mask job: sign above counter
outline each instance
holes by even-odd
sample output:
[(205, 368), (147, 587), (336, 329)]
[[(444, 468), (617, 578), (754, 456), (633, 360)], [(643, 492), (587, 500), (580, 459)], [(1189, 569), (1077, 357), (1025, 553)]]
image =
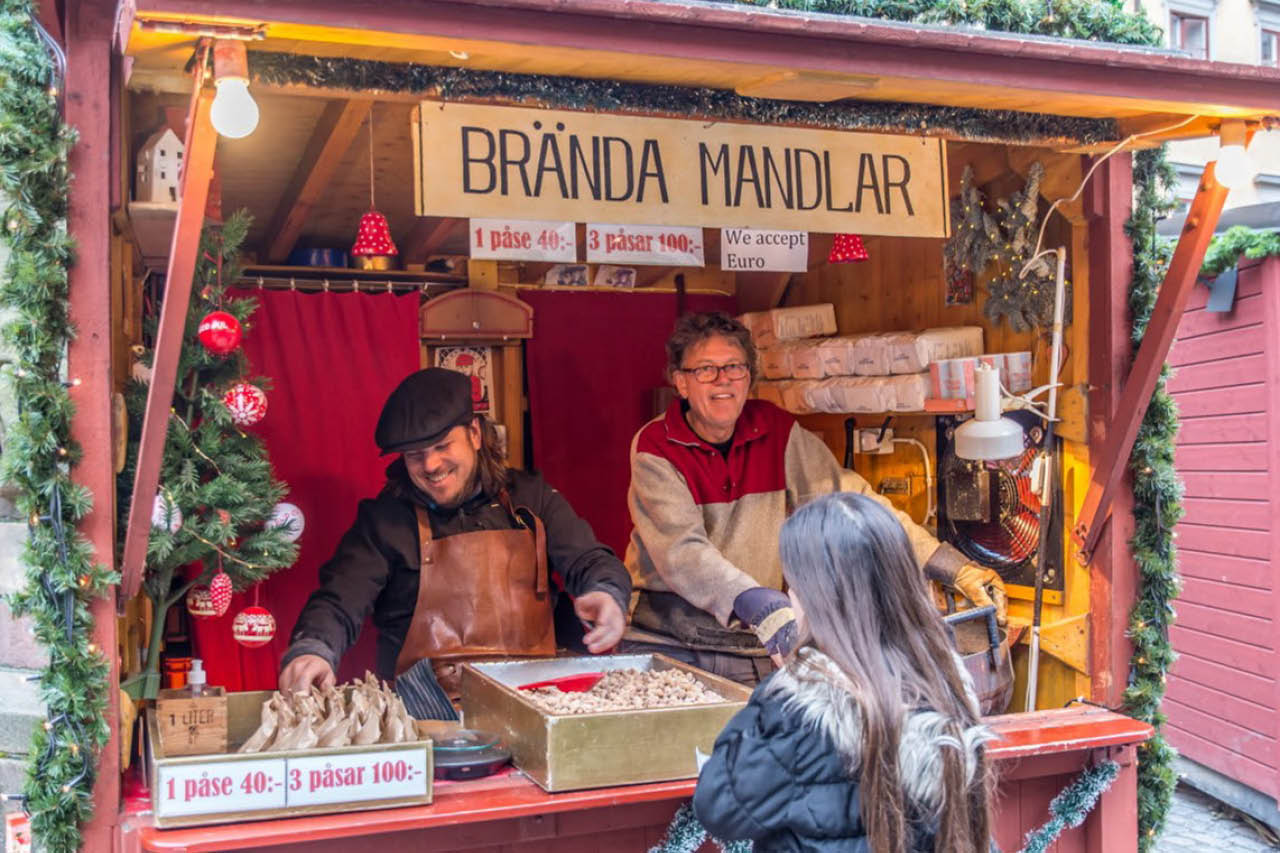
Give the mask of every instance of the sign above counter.
[(949, 211), (944, 140), (938, 138), (851, 132), (424, 101), (413, 120), (416, 215), (422, 216), (518, 218), (680, 226), (780, 228), (812, 232), (945, 238)]

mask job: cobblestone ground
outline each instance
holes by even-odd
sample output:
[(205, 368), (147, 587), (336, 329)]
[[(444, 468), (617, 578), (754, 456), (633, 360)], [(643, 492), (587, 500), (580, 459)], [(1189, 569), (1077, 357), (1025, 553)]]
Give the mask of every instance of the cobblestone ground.
[(1258, 853), (1280, 849), (1235, 812), (1207, 795), (1185, 785), (1180, 785), (1176, 793), (1165, 831), (1157, 847), (1157, 853), (1210, 853), (1214, 851), (1231, 851), (1235, 853)]

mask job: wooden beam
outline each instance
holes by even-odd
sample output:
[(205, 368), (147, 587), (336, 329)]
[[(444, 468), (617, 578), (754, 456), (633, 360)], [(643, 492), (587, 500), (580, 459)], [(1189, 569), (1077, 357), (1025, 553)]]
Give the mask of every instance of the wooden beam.
[(196, 96), (188, 133), (180, 199), (171, 246), (151, 379), (144, 416), (135, 480), (121, 565), (122, 593), (127, 600), (140, 590), (150, 531), (152, 506), (157, 492), (163, 450), (177, 375), (178, 362), (189, 304), (216, 145), (216, 134), (209, 120), (213, 94), (212, 87), (202, 87)]
[(450, 218), (442, 218), (433, 223), (429, 218), (423, 217), (418, 219), (405, 241), (401, 255), (405, 264), (418, 263), (425, 263), (428, 257), (438, 249), (465, 224), (466, 219)]
[(1094, 467), (1094, 472), (1072, 536), (1080, 548), (1080, 561), (1087, 566), (1097, 545), (1125, 470), (1141, 422), (1174, 338), (1176, 331), (1229, 191), (1214, 179), (1215, 162), (1206, 165), (1146, 331), (1116, 409), (1117, 418), (1110, 426), (1107, 441)]
[(735, 278), (736, 291), (739, 311), (744, 312), (763, 311), (778, 307), (794, 274), (789, 272), (737, 272)]
[(280, 263), (286, 260), (298, 239), (312, 208), (328, 185), (340, 162), (368, 117), (372, 101), (368, 99), (332, 100), (320, 116), (288, 187), (274, 213), (267, 232), (269, 242), (264, 254), (270, 263)]

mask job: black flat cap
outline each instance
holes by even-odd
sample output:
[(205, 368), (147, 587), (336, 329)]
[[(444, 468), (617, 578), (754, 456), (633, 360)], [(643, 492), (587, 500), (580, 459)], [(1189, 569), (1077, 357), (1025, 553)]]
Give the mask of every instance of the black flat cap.
[(474, 418), (470, 379), (462, 373), (442, 368), (428, 368), (411, 374), (402, 381), (389, 396), (379, 417), (375, 431), (375, 441), (384, 454), (402, 452), (433, 443), (455, 426), (468, 423)]

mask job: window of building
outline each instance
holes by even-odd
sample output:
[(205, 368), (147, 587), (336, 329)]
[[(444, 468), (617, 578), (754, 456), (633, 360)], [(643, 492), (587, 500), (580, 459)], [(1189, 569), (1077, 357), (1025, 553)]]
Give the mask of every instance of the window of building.
[(1265, 65), (1280, 66), (1280, 32), (1263, 29), (1261, 35), (1260, 62)]
[(1170, 15), (1170, 38), (1172, 48), (1183, 50), (1198, 58), (1209, 59), (1209, 22), (1207, 17), (1174, 10)]

